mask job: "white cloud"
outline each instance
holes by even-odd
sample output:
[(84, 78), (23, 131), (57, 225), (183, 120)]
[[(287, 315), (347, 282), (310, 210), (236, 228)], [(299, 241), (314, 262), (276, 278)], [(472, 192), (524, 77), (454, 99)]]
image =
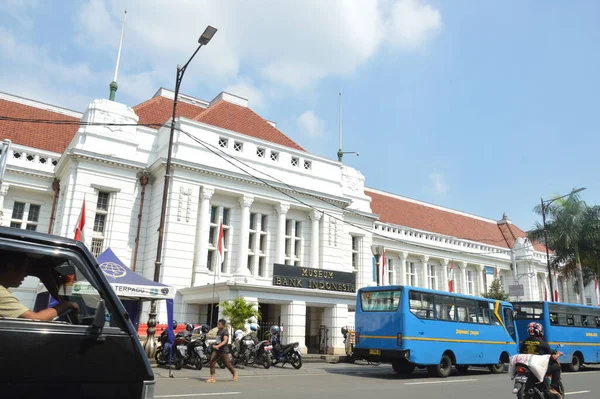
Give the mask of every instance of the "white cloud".
[[(275, 2), (267, 0), (217, 2), (205, 0), (178, 0), (176, 5), (166, 2), (157, 2), (149, 6), (147, 0), (129, 0), (124, 49), (130, 54), (124, 56), (123, 68), (139, 69), (141, 59), (146, 72), (151, 72), (157, 82), (172, 81), (174, 65), (185, 63), (195, 48), (196, 42), (204, 27), (210, 24), (219, 29), (212, 41), (200, 51), (186, 74), (187, 87), (192, 79), (199, 86), (208, 82), (225, 86), (230, 82), (243, 81), (232, 85), (253, 92), (257, 86), (268, 91), (268, 85), (295, 90), (308, 90), (323, 78), (350, 74), (373, 57), (382, 45), (388, 43), (398, 50), (412, 49), (425, 44), (441, 26), (440, 12), (419, 0), (390, 0), (356, 1), (332, 1), (312, 0)], [(116, 47), (118, 43), (118, 27), (123, 15), (123, 3), (119, 0), (89, 0), (81, 9), (78, 19), (82, 43), (104, 40), (104, 46)], [(260, 80), (250, 86), (244, 79), (250, 72)]]
[(255, 110), (259, 109), (265, 106), (265, 96), (264, 91), (255, 86), (252, 80), (248, 78), (241, 78), (234, 83), (228, 85), (222, 90), (228, 93), (242, 97), (249, 101), (249, 107)]
[(432, 38), (432, 36), (438, 32), (441, 26), (441, 15), (439, 11), (428, 5), (423, 4), (418, 0), (399, 0), (393, 7), (390, 29), (390, 41), (399, 46), (411, 48), (421, 45)]
[(308, 110), (303, 113), (298, 117), (297, 121), (300, 127), (308, 136), (313, 137), (318, 137), (323, 135), (325, 128), (325, 122), (317, 117), (313, 110)]
[(445, 177), (442, 173), (438, 172), (431, 172), (428, 176), (431, 186), (436, 193), (437, 194), (442, 195), (446, 194), (449, 188), (446, 182)]

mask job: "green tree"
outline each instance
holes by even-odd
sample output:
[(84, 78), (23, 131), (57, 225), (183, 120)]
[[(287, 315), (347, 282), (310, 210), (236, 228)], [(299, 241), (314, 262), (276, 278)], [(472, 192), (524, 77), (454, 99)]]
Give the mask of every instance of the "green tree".
[(505, 301), (509, 299), (509, 294), (506, 293), (503, 288), (499, 278), (495, 277), (492, 281), (489, 288), (487, 293), (483, 295), (486, 298), (494, 299), (499, 300)]
[(219, 306), (222, 310), (223, 316), (228, 319), (231, 326), (232, 326), (233, 330), (242, 329), (245, 323), (249, 321), (253, 317), (260, 321), (261, 315), (258, 307), (251, 303), (248, 303), (243, 297), (238, 297), (234, 300), (220, 303)]
[[(575, 288), (577, 293), (583, 293), (584, 288), (593, 278), (593, 274), (587, 270), (583, 273), (582, 260), (585, 260), (586, 267), (591, 267), (589, 263), (593, 257), (591, 249), (586, 246), (586, 239), (590, 234), (590, 230), (593, 223), (594, 214), (577, 193), (573, 193), (565, 198), (556, 199), (553, 203), (546, 207), (547, 230), (548, 242), (545, 242), (543, 225), (537, 222), (534, 229), (529, 232), (530, 239), (541, 242), (554, 252), (553, 264), (561, 269), (561, 273), (567, 277), (575, 277), (576, 284)], [(541, 206), (537, 205), (534, 211), (541, 215)], [(580, 301), (585, 304), (585, 298), (580, 294)]]

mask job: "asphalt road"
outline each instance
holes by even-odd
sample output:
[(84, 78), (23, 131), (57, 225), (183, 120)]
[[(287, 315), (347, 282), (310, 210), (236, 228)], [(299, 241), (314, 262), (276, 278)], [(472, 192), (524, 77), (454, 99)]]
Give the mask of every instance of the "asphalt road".
[[(205, 383), (209, 373), (207, 368), (200, 371), (190, 370), (173, 371), (175, 378), (168, 378), (168, 369), (154, 369), (157, 380), (155, 399), (180, 398), (185, 399), (203, 398), (238, 397), (245, 399), (271, 397), (281, 399), (306, 398), (361, 398), (365, 399), (391, 397), (432, 398), (490, 399), (515, 398), (512, 392), (512, 383), (507, 373), (492, 376), (487, 370), (473, 369), (462, 375), (455, 373), (447, 379), (432, 378), (427, 376), (426, 372), (417, 370), (410, 378), (403, 378), (396, 375), (389, 365), (372, 366), (365, 363), (349, 364), (332, 364), (318, 362), (304, 364), (300, 370), (294, 370), (288, 364), (283, 368), (275, 366), (268, 370), (252, 367), (239, 370), (239, 379), (235, 382), (231, 381), (231, 374), (226, 370), (217, 369), (217, 383)], [(567, 398), (588, 399), (600, 397), (600, 367), (591, 367), (576, 373), (562, 373)]]

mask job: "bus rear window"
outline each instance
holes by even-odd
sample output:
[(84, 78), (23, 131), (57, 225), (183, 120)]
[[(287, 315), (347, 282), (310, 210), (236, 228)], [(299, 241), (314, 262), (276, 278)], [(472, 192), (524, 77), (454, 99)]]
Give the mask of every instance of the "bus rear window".
[(400, 302), (401, 291), (397, 290), (389, 291), (373, 291), (361, 292), (361, 307), (363, 312), (377, 312), (394, 311), (398, 310)]
[(531, 319), (541, 319), (543, 314), (543, 305), (540, 303), (529, 303), (525, 304), (521, 303), (515, 303), (513, 305), (516, 312), (516, 320)]

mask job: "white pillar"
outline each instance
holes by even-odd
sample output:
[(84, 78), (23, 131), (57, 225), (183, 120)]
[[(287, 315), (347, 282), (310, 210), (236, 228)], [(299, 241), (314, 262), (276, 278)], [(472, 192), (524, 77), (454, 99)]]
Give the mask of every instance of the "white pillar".
[(442, 287), (442, 291), (449, 291), (449, 285), (448, 268), (449, 260), (447, 259), (442, 259), (442, 282), (443, 286)]
[(467, 275), (466, 270), (467, 266), (467, 262), (458, 262), (460, 268), (461, 274), (461, 293), (464, 294), (468, 294), (467, 283)]
[(483, 272), (484, 274), (485, 269), (483, 264), (479, 264), (477, 265), (478, 275), (478, 280), (479, 290), (478, 295), (481, 296), (485, 293), (484, 276)]
[(320, 245), (319, 236), (319, 221), (322, 215), (320, 211), (313, 210), (309, 215), (311, 221), (311, 244), (310, 267), (313, 268), (320, 268), (319, 261), (319, 243)]
[(430, 288), (430, 286), (428, 276), (428, 264), (429, 256), (427, 255), (423, 255), (422, 258), (422, 276), (423, 282), (421, 286), (424, 288)]
[[(9, 184), (5, 183), (1, 183), (3, 184), (0, 184), (0, 226), (3, 226), (4, 212), (3, 213), (4, 207), (4, 201), (9, 189)], [(10, 223), (6, 224), (10, 226)]]
[(345, 347), (343, 341), (343, 337), (340, 332), (342, 327), (347, 326), (348, 312), (348, 305), (342, 304), (337, 304), (332, 307), (324, 308), (324, 325), (329, 329), (327, 337), (328, 337), (327, 344), (328, 350), (328, 354), (337, 355), (345, 355)]
[(283, 343), (287, 344), (288, 343), (298, 342), (303, 353), (306, 353), (305, 333), (306, 319), (306, 302), (302, 301), (293, 301), (287, 305), (282, 305), (281, 310), (281, 319), (284, 330), (281, 338)]
[(239, 246), (237, 267), (234, 274), (235, 277), (240, 277), (245, 278), (251, 276), (251, 274), (247, 267), (247, 266), (249, 231), (250, 213), (250, 207), (254, 199), (252, 196), (245, 195), (239, 198), (239, 203), (242, 209), (241, 216), (239, 240)]
[(540, 300), (539, 295), (539, 283), (536, 269), (534, 265), (530, 265), (530, 267), (529, 272), (532, 277), (528, 277), (529, 281), (530, 298), (532, 301), (536, 301)]
[(287, 213), (290, 207), (289, 204), (280, 203), (279, 205), (275, 206), (275, 210), (278, 215), (278, 225), (276, 245), (276, 256), (275, 263), (281, 264), (285, 264), (285, 245), (286, 225), (286, 221)]
[(541, 274), (543, 281), (543, 290), (545, 290), (546, 296), (547, 300), (543, 297), (540, 299), (543, 300), (551, 301), (553, 297), (553, 294), (550, 292), (548, 282), (548, 273), (541, 273)]
[(208, 273), (207, 263), (208, 249), (208, 236), (210, 229), (210, 200), (214, 192), (214, 188), (206, 186), (203, 186), (199, 198), (198, 215), (196, 227), (194, 262), (194, 269), (195, 273), (194, 280), (194, 285), (202, 284), (198, 280), (199, 275)]
[(400, 275), (399, 284), (401, 285), (405, 285), (407, 284), (406, 275), (406, 263), (408, 255), (408, 252), (400, 252), (400, 257), (399, 255), (400, 261)]

